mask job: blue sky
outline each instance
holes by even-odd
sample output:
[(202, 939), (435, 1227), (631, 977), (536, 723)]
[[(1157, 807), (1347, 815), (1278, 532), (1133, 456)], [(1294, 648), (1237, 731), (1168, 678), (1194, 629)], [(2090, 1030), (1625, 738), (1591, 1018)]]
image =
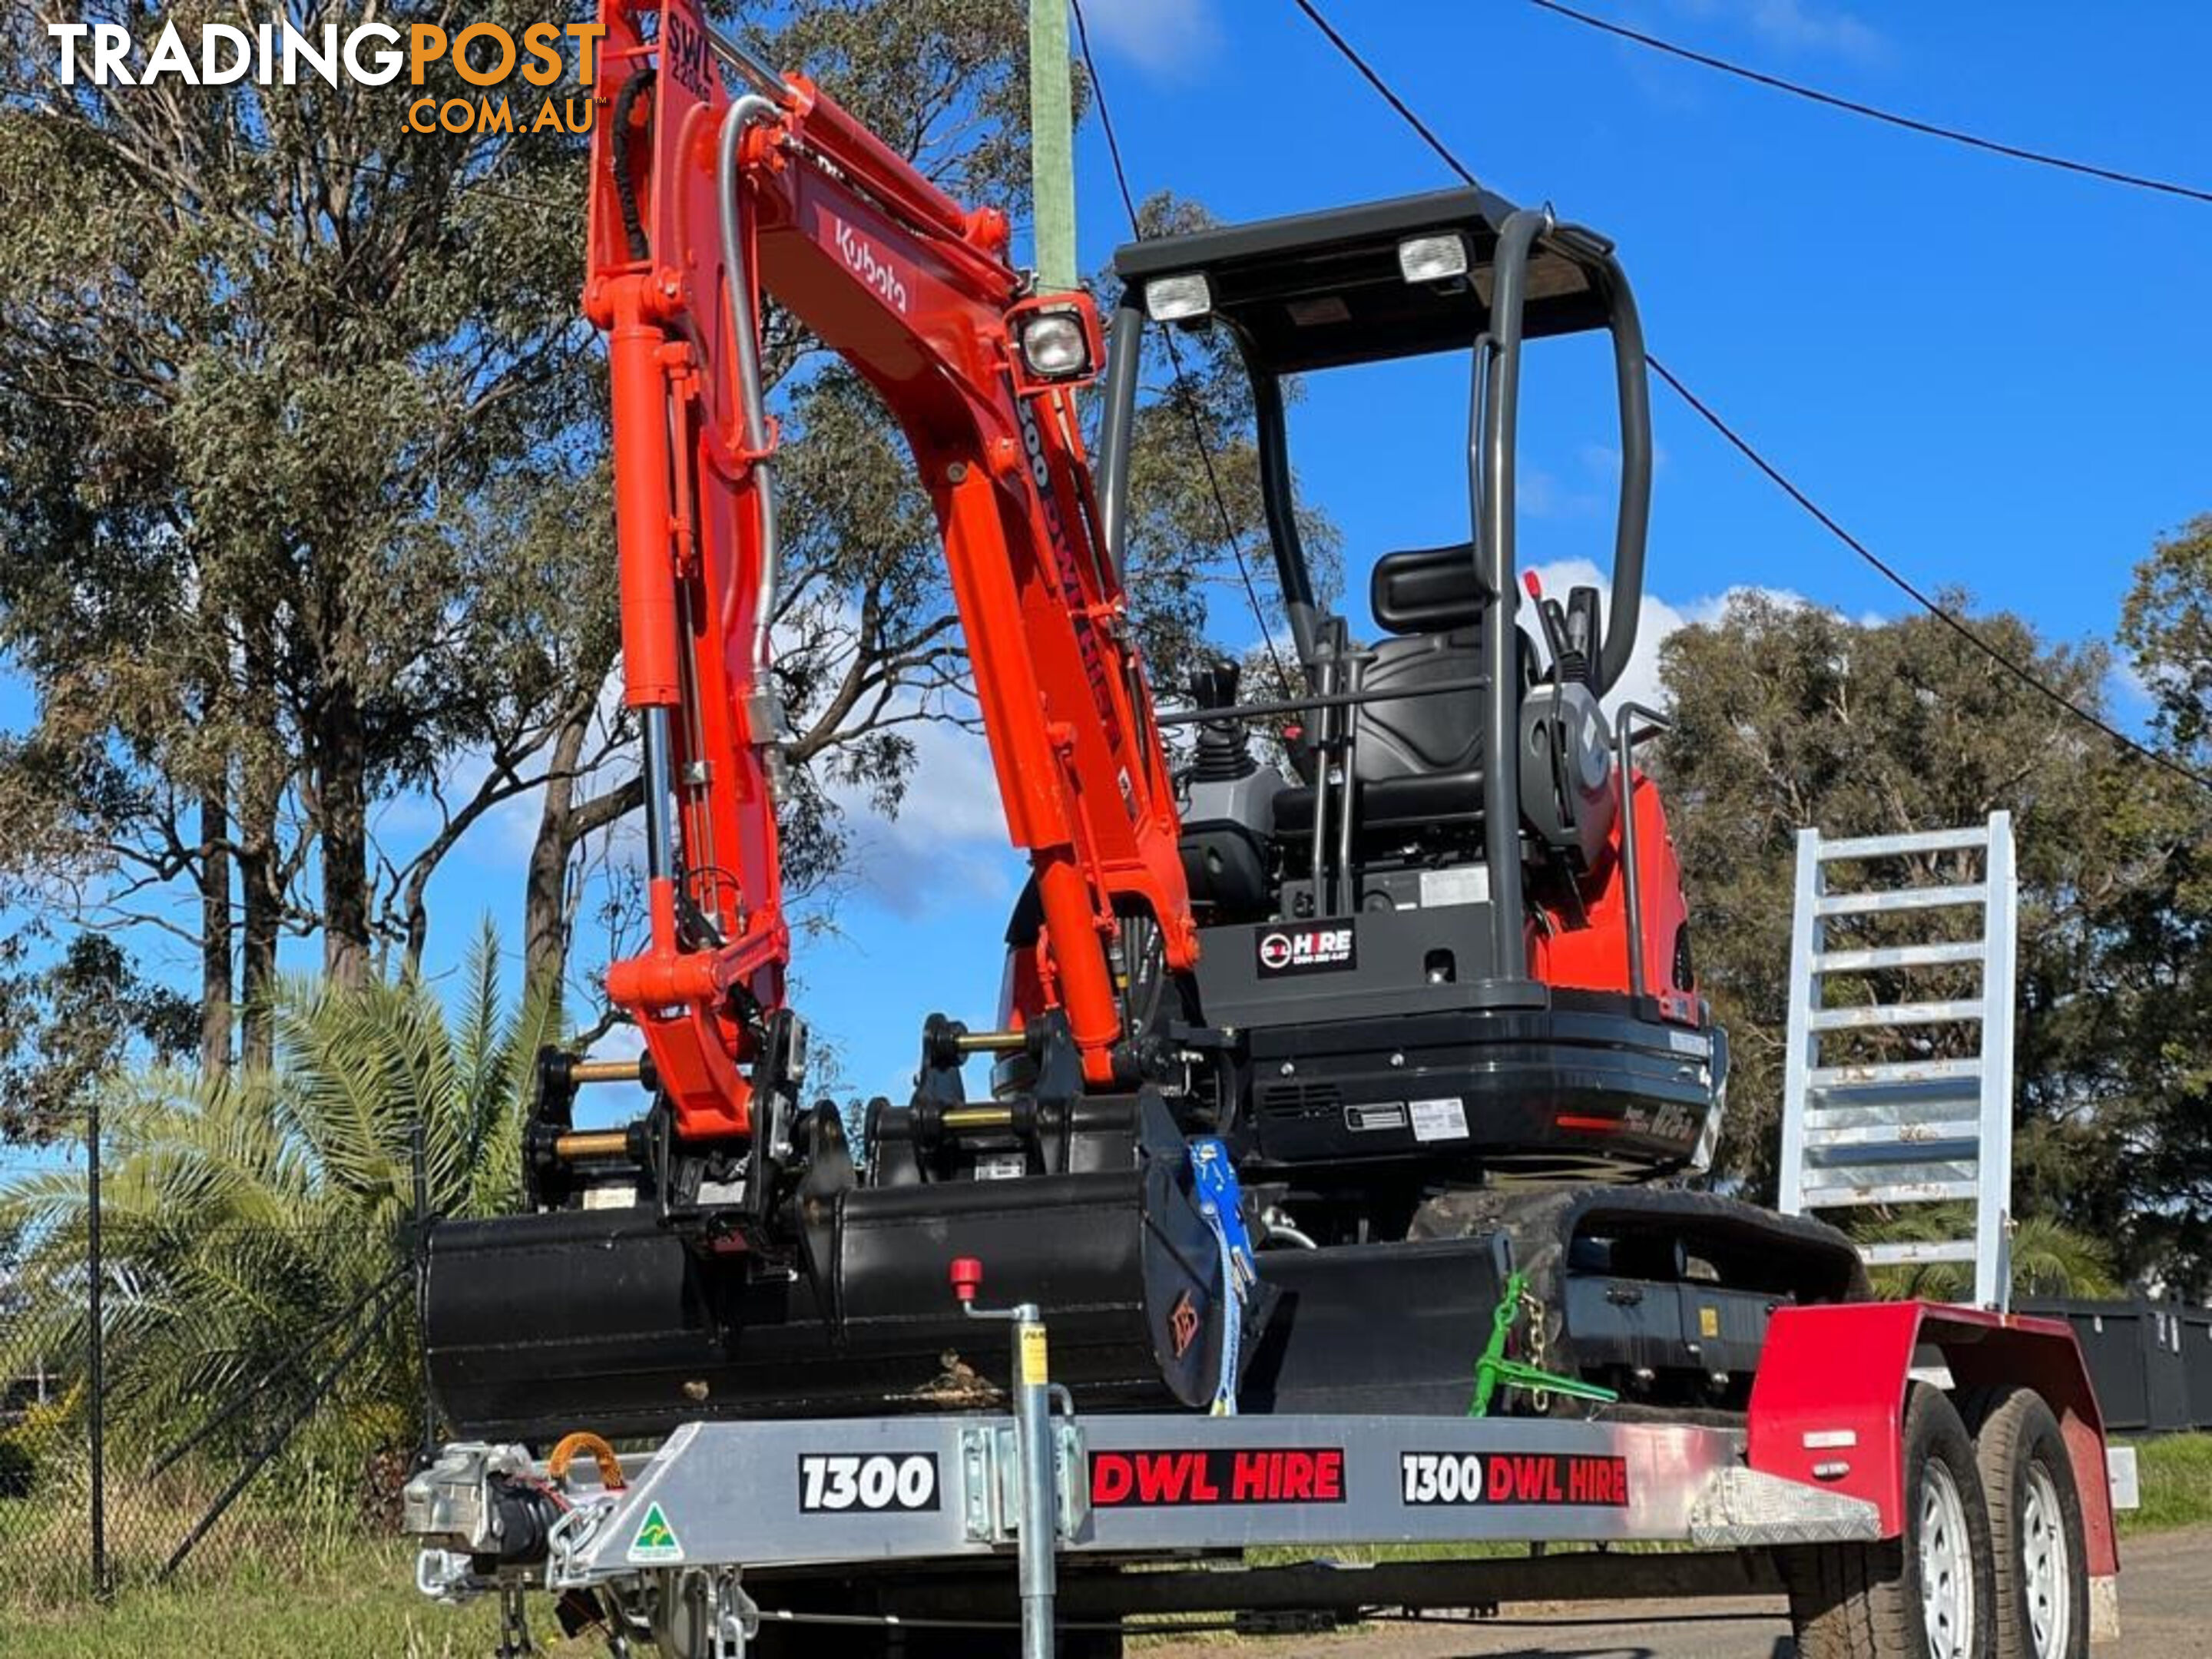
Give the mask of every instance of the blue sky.
[[(2205, 389), (2212, 376), (2212, 209), (1947, 147), (1659, 58), (1511, 0), (1338, 1), (1325, 9), (1488, 185), (1613, 235), (1638, 289), (1652, 349), (1863, 538), (1926, 585), (1958, 583), (2067, 640), (2108, 635), (2133, 564), (2156, 535), (2212, 507)], [(2107, 165), (2212, 185), (2201, 70), (2212, 58), (2212, 9), (2040, 4), (1843, 7), (1819, 0), (1589, 0), (1591, 10), (1867, 101)], [(1442, 187), (1450, 175), (1284, 0), (1085, 0), (1094, 44), (1136, 191), (1170, 187), (1232, 220)], [(1002, 919), (1018, 883), (981, 752), (951, 733), (933, 737), (902, 819), (865, 827), (836, 937), (802, 945), (801, 1008), (838, 1049), (853, 1091), (901, 1093), (923, 1015), (939, 1007), (981, 1024), (994, 1014)], [(1783, 588), (1852, 615), (1896, 615), (1899, 599), (1655, 386), (1659, 450), (1646, 631), (1709, 614), (1731, 586)], [(1464, 366), (1453, 362), (1318, 376), (1293, 425), (1304, 487), (1340, 525), (1355, 585), (1377, 552), (1464, 534)], [(1604, 556), (1610, 532), (1610, 387), (1601, 347), (1574, 342), (1533, 353), (1524, 391), (1522, 559), (1543, 566)], [(487, 905), (512, 937), (522, 859), (521, 818), (467, 842), (434, 890), (441, 953), (458, 957)], [(1098, 264), (1126, 230), (1095, 122), (1077, 141), (1082, 261)], [(0, 724), (22, 719), (21, 688), (0, 686)], [(1249, 638), (1250, 624), (1224, 610), (1222, 632)]]

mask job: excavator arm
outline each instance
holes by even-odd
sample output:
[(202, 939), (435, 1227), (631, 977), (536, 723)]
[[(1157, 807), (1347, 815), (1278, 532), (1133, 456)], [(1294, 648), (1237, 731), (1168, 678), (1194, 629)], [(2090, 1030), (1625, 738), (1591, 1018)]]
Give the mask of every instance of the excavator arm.
[(1144, 913), (1158, 923), (1168, 969), (1188, 970), (1197, 954), (1170, 782), (1118, 574), (1105, 556), (1073, 396), (1099, 372), (1101, 329), (1086, 295), (1039, 295), (1006, 259), (1008, 225), (994, 210), (965, 210), (802, 76), (779, 75), (708, 28), (686, 0), (604, 0), (591, 167), (586, 315), (609, 338), (625, 699), (643, 728), (650, 933), (642, 951), (610, 967), (609, 995), (639, 1024), (678, 1141), (696, 1144), (749, 1135), (760, 1091), (796, 1088), (803, 1050), (785, 1001), (791, 939), (780, 880), (775, 811), (786, 738), (772, 668), (781, 582), (775, 475), (777, 432), (763, 405), (760, 304), (769, 296), (867, 379), (903, 433), (934, 509), (1012, 840), (1030, 854), (1043, 920), (1036, 966), (1044, 1007), (1061, 1012), (1091, 1085), (1128, 1071), (1109, 947), (1124, 915)]

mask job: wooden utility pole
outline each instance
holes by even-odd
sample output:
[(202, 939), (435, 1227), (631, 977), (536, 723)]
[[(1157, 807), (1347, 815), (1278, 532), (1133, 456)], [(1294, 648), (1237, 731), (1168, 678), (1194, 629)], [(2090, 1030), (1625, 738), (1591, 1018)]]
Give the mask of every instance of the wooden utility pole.
[(1077, 287), (1069, 36), (1066, 0), (1030, 0), (1029, 35), (1033, 206), (1037, 278), (1041, 292), (1068, 291)]

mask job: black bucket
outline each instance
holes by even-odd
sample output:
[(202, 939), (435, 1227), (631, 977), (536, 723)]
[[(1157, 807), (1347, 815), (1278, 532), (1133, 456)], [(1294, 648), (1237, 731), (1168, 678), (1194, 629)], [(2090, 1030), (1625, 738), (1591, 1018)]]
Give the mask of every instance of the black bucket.
[[(1087, 1409), (1133, 1410), (1203, 1406), (1212, 1396), (1222, 1354), (1220, 1251), (1196, 1206), (1179, 1135), (1170, 1151), (1149, 1135), (1129, 1169), (851, 1190), (840, 1195), (810, 1268), (767, 1272), (744, 1252), (710, 1253), (658, 1224), (650, 1208), (574, 1210), (441, 1224), (431, 1232), (424, 1324), (427, 1361), (440, 1407), (457, 1436), (538, 1442), (580, 1428), (612, 1437), (659, 1436), (690, 1419), (869, 1415), (974, 1408), (1003, 1402), (1009, 1378), (1006, 1327), (966, 1318), (950, 1290), (947, 1270), (961, 1256), (983, 1263), (982, 1304), (1037, 1304), (1049, 1328), (1052, 1375)], [(1252, 1353), (1273, 1296), (1264, 1285), (1246, 1304), (1243, 1354)]]

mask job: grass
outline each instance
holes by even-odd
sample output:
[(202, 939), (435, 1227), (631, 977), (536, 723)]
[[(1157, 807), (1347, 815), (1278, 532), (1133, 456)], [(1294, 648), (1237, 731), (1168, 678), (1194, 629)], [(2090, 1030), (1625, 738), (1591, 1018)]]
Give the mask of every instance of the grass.
[[(190, 1659), (210, 1655), (246, 1659), (481, 1659), (495, 1649), (498, 1609), (488, 1600), (457, 1610), (429, 1603), (410, 1587), (412, 1551), (382, 1544), (357, 1553), (349, 1573), (287, 1584), (251, 1580), (216, 1589), (143, 1589), (123, 1594), (111, 1609), (77, 1607), (9, 1614), (6, 1645), (9, 1659)], [(567, 1656), (605, 1652), (599, 1644), (561, 1643), (542, 1596), (530, 1609), (533, 1632), (546, 1654)]]
[(2212, 1432), (2171, 1436), (2140, 1442), (2136, 1445), (2141, 1507), (2119, 1515), (2120, 1531), (2125, 1536), (2212, 1523)]
[[(251, 1566), (222, 1578), (208, 1571), (196, 1584), (173, 1589), (128, 1589), (110, 1610), (76, 1605), (24, 1605), (18, 1586), (3, 1578), (9, 1659), (193, 1659), (218, 1653), (227, 1659), (478, 1659), (493, 1650), (496, 1637), (496, 1607), (486, 1601), (457, 1610), (430, 1604), (410, 1589), (412, 1552), (397, 1542), (332, 1550), (325, 1544), (313, 1552), (314, 1563), (290, 1574)], [(2131, 1535), (2212, 1523), (2212, 1433), (2147, 1440), (2137, 1444), (2142, 1507), (2120, 1517), (2123, 1534)], [(1388, 1547), (1330, 1553), (1347, 1561), (1403, 1559), (1442, 1552)], [(546, 1652), (568, 1659), (605, 1651), (593, 1642), (550, 1643)], [(533, 1629), (543, 1644), (555, 1634), (544, 1598), (537, 1597), (531, 1609)], [(1269, 1551), (1271, 1559), (1306, 1559), (1311, 1552)]]

